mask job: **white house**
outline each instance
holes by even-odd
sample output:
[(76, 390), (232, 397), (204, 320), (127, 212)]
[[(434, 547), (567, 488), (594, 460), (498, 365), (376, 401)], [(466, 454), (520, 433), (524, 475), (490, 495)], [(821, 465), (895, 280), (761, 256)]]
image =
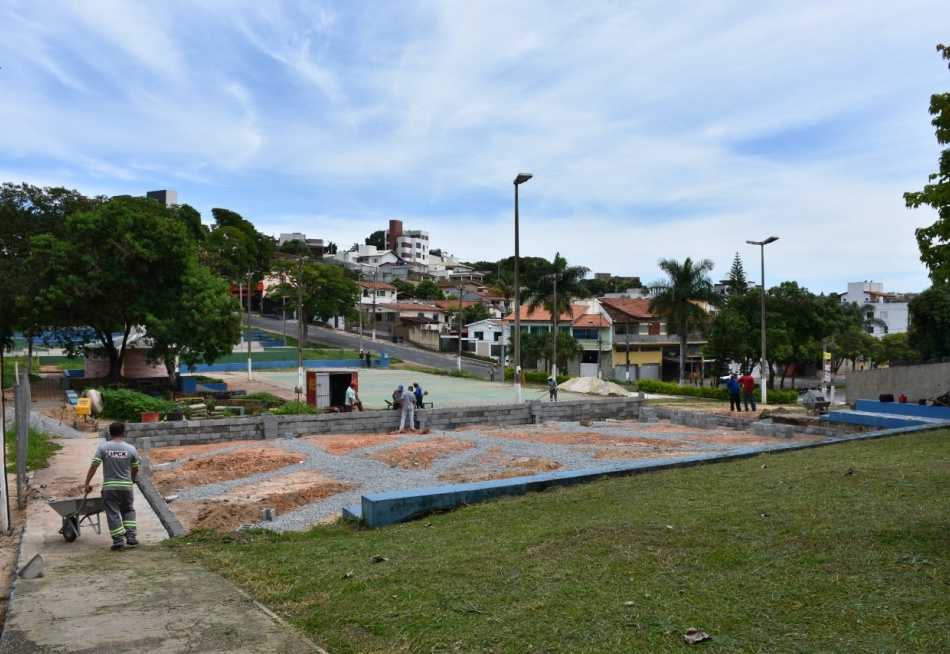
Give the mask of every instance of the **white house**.
[(467, 334), (465, 350), (472, 352), (479, 356), (490, 357), (496, 360), (503, 354), (503, 350), (509, 339), (509, 327), (505, 320), (490, 318), (466, 325)]
[(885, 327), (875, 325), (868, 330), (873, 336), (880, 337), (889, 333), (905, 333), (908, 328), (908, 301), (916, 297), (917, 293), (891, 293), (885, 292), (883, 283), (870, 281), (848, 283), (848, 292), (840, 296), (841, 302), (847, 304), (855, 302), (859, 305), (870, 305), (874, 312), (869, 316), (885, 322)]

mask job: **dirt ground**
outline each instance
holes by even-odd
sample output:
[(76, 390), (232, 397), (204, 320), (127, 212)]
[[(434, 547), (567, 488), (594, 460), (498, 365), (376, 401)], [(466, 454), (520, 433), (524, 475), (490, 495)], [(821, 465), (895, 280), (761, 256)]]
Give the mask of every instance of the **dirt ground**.
[[(304, 461), (306, 457), (260, 441), (242, 441), (207, 445), (154, 448), (150, 451), (155, 485), (166, 497), (178, 495), (183, 489), (214, 483), (236, 480), (264, 473), (274, 473), (269, 478), (229, 490), (210, 499), (194, 500), (177, 499), (169, 506), (185, 527), (230, 530), (260, 522), (264, 508), (275, 508), (279, 514), (357, 488), (359, 484), (333, 478), (320, 471), (304, 471), (282, 475), (281, 470)], [(605, 426), (655, 434), (657, 438), (619, 436), (593, 428), (566, 429), (561, 425), (541, 425), (528, 428), (466, 427), (494, 437), (568, 446), (584, 446), (592, 449), (595, 457), (613, 461), (685, 456), (702, 453), (704, 444), (761, 445), (775, 440), (732, 429), (706, 430), (663, 423), (647, 425), (632, 421), (611, 420)], [(372, 453), (361, 455), (403, 470), (428, 469), (435, 462), (474, 448), (474, 442), (462, 438), (418, 432), (404, 432), (400, 434), (360, 434), (302, 437), (333, 456), (350, 456), (365, 448), (375, 448)], [(468, 460), (439, 474), (438, 479), (445, 484), (465, 483), (515, 477), (554, 471), (562, 467), (561, 462), (535, 457), (512, 456), (499, 446), (474, 459)], [(665, 433), (675, 433), (677, 438), (662, 438)], [(420, 438), (406, 442), (406, 436)], [(160, 467), (175, 462), (173, 467)]]

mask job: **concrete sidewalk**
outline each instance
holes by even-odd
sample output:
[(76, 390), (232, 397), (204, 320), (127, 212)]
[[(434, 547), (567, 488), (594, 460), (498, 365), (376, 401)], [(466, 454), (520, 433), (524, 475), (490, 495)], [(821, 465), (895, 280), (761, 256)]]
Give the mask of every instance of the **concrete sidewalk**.
[[(0, 646), (0, 653), (131, 652), (183, 653), (188, 652), (316, 652), (323, 651), (222, 578), (181, 557), (160, 544), (167, 537), (164, 527), (137, 488), (135, 502), (141, 546), (114, 553), (103, 513), (100, 535), (83, 523), (80, 537), (70, 544), (61, 535), (62, 518), (46, 501), (77, 495), (100, 438), (58, 440), (64, 448), (55, 455), (49, 468), (35, 472), (18, 565), (20, 570), (37, 554), (43, 556), (43, 577), (15, 580)], [(101, 486), (101, 472), (93, 481), (95, 495)]]

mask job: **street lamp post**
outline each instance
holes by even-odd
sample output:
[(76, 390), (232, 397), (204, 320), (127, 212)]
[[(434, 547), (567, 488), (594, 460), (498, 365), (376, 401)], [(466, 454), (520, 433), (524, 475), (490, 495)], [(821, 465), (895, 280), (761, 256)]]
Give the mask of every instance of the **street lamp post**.
[(303, 349), (304, 329), (303, 284), (303, 258), (298, 256), (297, 263), (298, 274), (297, 283), (298, 298), (297, 309), (298, 353), (297, 361), (298, 377), (296, 391), (298, 403), (300, 400), (300, 394), (303, 393), (304, 386), (303, 361), (302, 353)]
[(248, 366), (248, 379), (249, 381), (253, 380), (252, 365), (252, 350), (251, 346), (252, 342), (251, 323), (251, 285), (253, 278), (253, 273), (247, 273), (248, 282), (247, 289), (248, 290), (247, 311), (247, 329), (248, 335), (247, 344)]
[(359, 327), (359, 349), (362, 353), (363, 349), (363, 326), (362, 299), (362, 293), (363, 291), (361, 286), (360, 296), (358, 299)]
[(514, 376), (515, 402), (519, 404), (522, 402), (521, 383), (520, 320), (520, 276), (519, 225), (519, 185), (531, 179), (533, 175), (529, 173), (519, 173), (514, 180), (514, 225), (515, 229), (514, 246), (514, 303), (515, 323), (514, 346)]
[(746, 240), (747, 244), (760, 246), (761, 260), (761, 361), (760, 365), (761, 381), (760, 385), (761, 393), (761, 404), (765, 405), (767, 402), (767, 383), (766, 360), (766, 315), (765, 300), (766, 290), (764, 276), (764, 246), (778, 240), (777, 236), (771, 236), (763, 241), (758, 241)]
[(557, 300), (557, 274), (556, 270), (557, 264), (557, 254), (554, 261), (555, 271), (552, 275), (553, 285), (553, 292), (552, 319), (553, 323), (552, 356), (552, 376), (556, 383), (557, 377), (557, 349), (558, 327), (558, 320), (559, 314)]
[(458, 325), (458, 331), (457, 338), (458, 344), (457, 365), (457, 369), (461, 372), (462, 332), (462, 327), (463, 293), (464, 287), (460, 285), (457, 288), (459, 292), (459, 302)]

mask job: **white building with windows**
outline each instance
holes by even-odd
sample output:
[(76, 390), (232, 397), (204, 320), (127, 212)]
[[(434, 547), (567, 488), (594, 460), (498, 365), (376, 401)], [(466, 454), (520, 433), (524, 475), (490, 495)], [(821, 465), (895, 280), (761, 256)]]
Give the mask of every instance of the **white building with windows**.
[(875, 325), (867, 330), (877, 338), (889, 333), (903, 333), (907, 332), (909, 320), (908, 301), (916, 297), (917, 293), (905, 293), (885, 292), (883, 283), (870, 281), (848, 283), (848, 292), (840, 296), (841, 302), (847, 304), (855, 302), (859, 305), (869, 305), (872, 309), (867, 317), (882, 320), (886, 327)]
[(409, 262), (417, 262), (428, 265), (429, 259), (429, 233), (422, 230), (404, 230), (401, 220), (389, 220), (389, 227), (384, 234), (385, 242), (388, 248), (404, 261)]

